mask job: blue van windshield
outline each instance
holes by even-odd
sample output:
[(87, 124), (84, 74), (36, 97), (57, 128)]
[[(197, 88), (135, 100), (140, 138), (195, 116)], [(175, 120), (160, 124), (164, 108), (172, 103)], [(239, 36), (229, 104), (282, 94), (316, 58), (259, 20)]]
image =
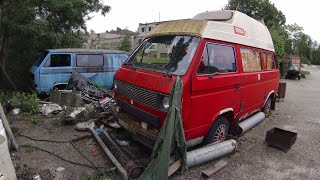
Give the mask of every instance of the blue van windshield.
[(40, 66), (40, 65), (49, 52), (47, 50), (46, 52), (40, 55), (36, 61), (34, 65), (36, 66)]

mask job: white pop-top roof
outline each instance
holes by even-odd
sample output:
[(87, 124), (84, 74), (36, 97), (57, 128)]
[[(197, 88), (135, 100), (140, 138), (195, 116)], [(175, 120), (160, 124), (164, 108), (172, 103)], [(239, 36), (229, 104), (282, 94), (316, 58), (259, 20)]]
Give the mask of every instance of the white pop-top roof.
[(202, 33), (201, 34), (202, 37), (236, 43), (264, 49), (274, 51), (274, 47), (270, 33), (265, 25), (258, 21), (238, 11), (228, 10), (220, 10), (218, 11), (203, 12), (197, 15), (192, 19), (197, 20), (207, 20), (207, 24)]

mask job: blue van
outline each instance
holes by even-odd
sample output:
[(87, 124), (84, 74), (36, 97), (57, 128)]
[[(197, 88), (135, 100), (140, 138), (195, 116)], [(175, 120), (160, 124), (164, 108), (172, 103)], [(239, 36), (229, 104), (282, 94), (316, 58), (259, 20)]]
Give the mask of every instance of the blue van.
[(113, 50), (84, 49), (51, 49), (46, 51), (46, 53), (35, 62), (31, 69), (36, 90), (38, 94), (47, 93), (56, 88), (61, 89), (65, 89), (67, 85), (73, 71), (75, 71), (81, 74), (89, 79), (94, 83), (100, 87), (107, 89), (111, 89), (113, 82), (113, 77), (115, 73), (126, 59), (129, 57), (129, 53)]

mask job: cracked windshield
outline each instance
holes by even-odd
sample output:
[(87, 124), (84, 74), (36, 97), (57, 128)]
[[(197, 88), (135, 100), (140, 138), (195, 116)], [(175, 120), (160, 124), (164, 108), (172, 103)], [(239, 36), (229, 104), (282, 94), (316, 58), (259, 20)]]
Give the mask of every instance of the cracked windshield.
[(160, 36), (147, 39), (140, 47), (135, 53), (126, 63), (127, 65), (131, 65), (135, 68), (144, 69), (152, 71), (163, 72), (167, 74), (178, 75), (184, 75), (186, 72), (191, 62), (199, 43), (199, 38), (195, 37), (185, 36)]

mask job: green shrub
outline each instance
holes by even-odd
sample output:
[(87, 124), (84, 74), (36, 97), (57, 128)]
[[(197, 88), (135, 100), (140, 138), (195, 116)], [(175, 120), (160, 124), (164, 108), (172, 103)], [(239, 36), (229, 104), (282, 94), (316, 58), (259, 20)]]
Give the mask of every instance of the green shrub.
[(22, 92), (16, 92), (12, 94), (11, 102), (12, 106), (16, 108), (20, 108), (22, 110), (20, 111), (27, 112), (33, 114), (38, 112), (39, 110), (39, 99), (38, 99), (36, 94), (30, 94)]

